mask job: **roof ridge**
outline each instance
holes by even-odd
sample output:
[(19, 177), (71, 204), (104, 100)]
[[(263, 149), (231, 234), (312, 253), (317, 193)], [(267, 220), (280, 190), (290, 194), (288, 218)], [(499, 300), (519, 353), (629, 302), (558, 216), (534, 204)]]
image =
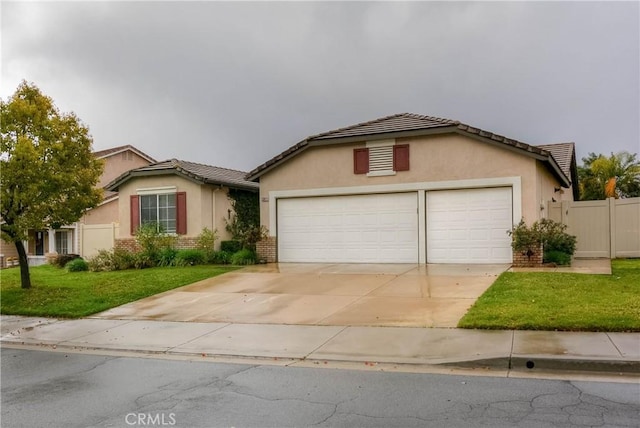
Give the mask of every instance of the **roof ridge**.
[(101, 150), (97, 150), (92, 152), (94, 156), (98, 158), (102, 158), (116, 154), (122, 152), (126, 150), (130, 150), (136, 153), (140, 156), (148, 160), (156, 162), (155, 158), (150, 156), (136, 147), (130, 144), (125, 144), (127, 145), (122, 145)]
[(197, 165), (201, 166), (214, 168), (219, 169), (236, 172), (241, 173), (245, 173), (246, 175), (246, 171), (238, 170), (230, 168), (222, 167), (213, 165), (190, 161), (185, 160), (175, 159), (177, 162), (182, 163)]
[(410, 117), (418, 119), (423, 119), (435, 121), (448, 123), (449, 124), (456, 125), (462, 123), (458, 120), (454, 119), (443, 118), (434, 116), (415, 114), (417, 113), (403, 113), (400, 115)]
[(390, 115), (383, 117), (351, 125), (327, 131), (307, 137), (307, 139), (312, 139), (320, 137), (326, 135), (351, 129), (362, 126), (368, 125), (393, 118), (402, 116), (408, 113), (395, 113), (397, 114)]

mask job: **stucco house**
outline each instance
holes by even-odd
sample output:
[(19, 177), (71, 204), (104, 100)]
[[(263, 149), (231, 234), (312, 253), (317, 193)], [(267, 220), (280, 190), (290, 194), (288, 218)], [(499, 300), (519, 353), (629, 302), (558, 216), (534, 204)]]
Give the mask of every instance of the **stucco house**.
[(269, 238), (258, 245), (260, 256), (268, 261), (293, 262), (391, 263), (511, 263), (513, 259), (508, 230), (522, 219), (529, 223), (545, 216), (546, 201), (578, 199), (574, 143), (553, 144), (536, 147), (452, 120), (407, 113), (402, 113), (310, 136), (250, 172), (247, 178), (260, 184), (261, 224), (269, 229)]
[[(37, 265), (46, 263), (46, 254), (54, 253), (63, 254), (79, 254), (85, 257), (91, 255), (104, 246), (108, 246), (118, 222), (118, 192), (107, 191), (104, 187), (116, 177), (127, 171), (156, 162), (156, 160), (131, 145), (125, 145), (94, 152), (94, 156), (104, 161), (104, 169), (97, 187), (103, 188), (103, 199), (98, 206), (90, 210), (77, 222), (57, 229), (33, 230), (28, 230), (28, 239), (25, 244), (30, 265)], [(5, 264), (7, 259), (17, 258), (17, 252), (13, 243), (8, 243), (0, 240), (0, 253)]]
[(119, 193), (119, 233), (115, 242), (115, 247), (134, 249), (135, 244), (134, 235), (138, 227), (145, 222), (160, 224), (164, 232), (178, 234), (178, 248), (194, 248), (197, 237), (205, 227), (218, 232), (216, 245), (219, 249), (220, 240), (232, 239), (224, 227), (232, 215), (232, 205), (228, 196), (230, 189), (258, 193), (258, 183), (245, 180), (246, 172), (175, 159), (171, 159), (128, 171), (113, 180), (105, 189)]

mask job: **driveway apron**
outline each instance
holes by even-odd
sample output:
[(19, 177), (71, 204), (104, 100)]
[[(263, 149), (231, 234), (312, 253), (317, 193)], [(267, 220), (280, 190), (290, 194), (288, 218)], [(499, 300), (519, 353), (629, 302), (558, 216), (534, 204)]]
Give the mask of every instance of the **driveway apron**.
[(93, 316), (95, 318), (201, 322), (316, 325), (332, 326), (455, 327), (460, 319), (475, 301), (509, 265), (428, 265), (384, 264), (268, 264), (248, 267), (111, 309)]

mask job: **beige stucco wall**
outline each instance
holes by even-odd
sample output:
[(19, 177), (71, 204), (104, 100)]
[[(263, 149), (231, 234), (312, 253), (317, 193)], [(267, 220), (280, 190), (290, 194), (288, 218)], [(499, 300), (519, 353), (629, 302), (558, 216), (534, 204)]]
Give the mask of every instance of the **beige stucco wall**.
[(226, 231), (224, 219), (231, 206), (227, 196), (228, 189), (224, 187), (199, 184), (175, 175), (170, 176), (144, 177), (132, 179), (119, 188), (119, 216), (120, 226), (118, 238), (130, 238), (130, 196), (137, 194), (137, 190), (161, 187), (175, 186), (177, 192), (186, 192), (187, 206), (187, 232), (186, 237), (195, 237), (199, 235), (204, 227), (218, 230), (216, 246), (219, 250), (221, 240), (231, 239)]
[(214, 193), (215, 197), (215, 215), (212, 220), (214, 224), (214, 228), (217, 229), (218, 240), (216, 244), (217, 249), (219, 249), (220, 241), (229, 240), (233, 237), (226, 231), (226, 223), (225, 219), (229, 220), (229, 212), (232, 211), (231, 201), (228, 197), (228, 188), (218, 190)]
[[(549, 217), (547, 203), (554, 199), (557, 201), (568, 200), (572, 200), (572, 193), (571, 189), (562, 188), (556, 178), (542, 162), (538, 161), (536, 163), (538, 178), (536, 189), (536, 200), (539, 205), (538, 217), (535, 220)], [(559, 187), (561, 190), (557, 192), (554, 190)]]
[(549, 179), (554, 180), (552, 176), (539, 177), (539, 168), (535, 159), (498, 146), (483, 142), (458, 134), (448, 134), (397, 139), (396, 144), (410, 144), (410, 171), (398, 172), (392, 176), (370, 177), (365, 174), (357, 175), (353, 173), (353, 148), (365, 147), (365, 142), (353, 144), (316, 147), (311, 148), (263, 175), (260, 179), (261, 209), (261, 223), (269, 228), (269, 202), (264, 202), (264, 198), (268, 198), (270, 191), (361, 186), (423, 182), (435, 182), (502, 177), (521, 177), (522, 197), (522, 213), (527, 223), (539, 219), (540, 199), (546, 195), (539, 194), (538, 187), (543, 181), (547, 188), (550, 184)]
[[(128, 149), (126, 152), (119, 153), (103, 158), (104, 164), (104, 170), (98, 185), (99, 189), (103, 187), (125, 172), (137, 168), (145, 166), (151, 163)], [(131, 152), (131, 157), (126, 155)]]
[(79, 222), (88, 225), (119, 223), (119, 213), (118, 204), (119, 200), (116, 199), (99, 206), (89, 211), (81, 218)]
[(231, 210), (231, 202), (228, 197), (228, 188), (223, 187), (201, 186), (201, 214), (202, 224), (201, 228), (208, 227), (209, 229), (217, 231), (216, 249), (220, 248), (220, 241), (225, 240), (230, 240), (231, 236), (226, 230), (226, 224), (225, 219), (229, 210)]

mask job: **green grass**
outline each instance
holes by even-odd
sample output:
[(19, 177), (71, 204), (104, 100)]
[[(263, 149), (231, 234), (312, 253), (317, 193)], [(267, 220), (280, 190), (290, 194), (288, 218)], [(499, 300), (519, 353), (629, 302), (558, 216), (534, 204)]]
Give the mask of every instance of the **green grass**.
[(20, 268), (3, 269), (0, 273), (0, 312), (3, 314), (71, 318), (84, 317), (117, 306), (237, 269), (229, 266), (212, 266), (208, 265), (187, 267), (169, 267), (107, 272), (71, 272), (49, 265), (30, 268), (32, 284), (32, 288), (25, 290), (20, 288)]
[(517, 273), (505, 272), (498, 279), (477, 301), (457, 325), (462, 328), (538, 330), (591, 331), (640, 331), (640, 260), (612, 260), (612, 275), (596, 275), (561, 273)]

